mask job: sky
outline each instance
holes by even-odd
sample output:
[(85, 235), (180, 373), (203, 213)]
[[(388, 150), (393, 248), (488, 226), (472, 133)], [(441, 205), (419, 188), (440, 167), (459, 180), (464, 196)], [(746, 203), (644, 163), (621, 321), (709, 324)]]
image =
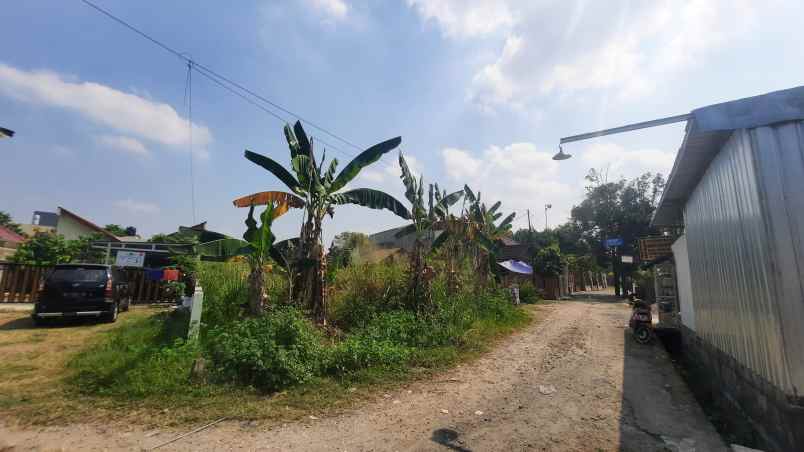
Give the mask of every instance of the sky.
[[(804, 48), (798, 41), (804, 2), (720, 0), (687, 1), (387, 0), (383, 1), (297, 0), (219, 2), (94, 0), (97, 4), (199, 63), (235, 81), (301, 117), (363, 148), (396, 136), (402, 136), (401, 150), (415, 173), (451, 192), (468, 184), (490, 204), (500, 199), (503, 212), (517, 212), (515, 228), (527, 227), (527, 209), (536, 230), (545, 228), (545, 204), (551, 204), (547, 220), (553, 226), (568, 220), (572, 206), (581, 201), (589, 168), (607, 170), (610, 180), (652, 172), (669, 173), (684, 132), (683, 123), (569, 144), (563, 149), (574, 157), (561, 163), (551, 159), (561, 137), (689, 112), (695, 108), (804, 84)], [(232, 199), (259, 191), (283, 189), (279, 180), (242, 157), (245, 149), (265, 154), (288, 166), (289, 158), (280, 120), (193, 72), (191, 121), (186, 97), (187, 66), (184, 62), (77, 0), (53, 1), (31, 0), (4, 5), (0, 41), (6, 43), (0, 59), (0, 125), (17, 132), (13, 138), (0, 140), (0, 207), (20, 223), (29, 223), (34, 210), (55, 211), (60, 205), (98, 224), (134, 225), (144, 237), (206, 220), (209, 229), (240, 237), (246, 210), (233, 207)], [(405, 223), (389, 212), (341, 205), (325, 224), (325, 244), (341, 231), (374, 232)], [(381, 189), (404, 201), (395, 150), (351, 182), (349, 186)], [(318, 150), (338, 159), (342, 169), (359, 150), (307, 125)], [(297, 211), (276, 221), (275, 232), (281, 239), (298, 235), (302, 217)], [(273, 109), (286, 122), (296, 118)]]

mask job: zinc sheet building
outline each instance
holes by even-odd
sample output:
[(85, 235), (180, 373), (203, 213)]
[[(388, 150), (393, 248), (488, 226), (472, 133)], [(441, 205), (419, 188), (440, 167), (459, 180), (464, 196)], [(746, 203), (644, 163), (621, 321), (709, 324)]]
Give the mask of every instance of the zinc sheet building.
[(656, 226), (683, 226), (684, 234), (672, 245), (677, 267), (680, 313), (685, 346), (690, 355), (711, 371), (714, 387), (722, 392), (725, 401), (748, 414), (770, 449), (804, 451), (804, 277), (804, 86), (693, 110), (689, 118), (685, 136), (652, 224)]

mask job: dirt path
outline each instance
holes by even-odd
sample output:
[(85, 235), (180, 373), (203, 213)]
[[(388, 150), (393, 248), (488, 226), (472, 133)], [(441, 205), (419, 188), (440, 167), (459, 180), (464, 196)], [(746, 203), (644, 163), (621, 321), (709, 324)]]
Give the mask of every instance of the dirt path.
[[(377, 401), (336, 417), (312, 414), (306, 422), (269, 427), (227, 421), (181, 440), (159, 450), (382, 451), (433, 450), (481, 451), (556, 450), (566, 451), (625, 450), (685, 450), (712, 451), (727, 450), (676, 372), (665, 352), (660, 346), (639, 346), (631, 340), (625, 327), (630, 311), (625, 304), (582, 300), (545, 306), (547, 319), (506, 340), (483, 359), (447, 372), (434, 381), (419, 382), (379, 397)], [(149, 448), (176, 436), (179, 432), (146, 432), (135, 429), (124, 432), (92, 426), (77, 426), (17, 431), (0, 426), (0, 451), (5, 447), (81, 450)]]

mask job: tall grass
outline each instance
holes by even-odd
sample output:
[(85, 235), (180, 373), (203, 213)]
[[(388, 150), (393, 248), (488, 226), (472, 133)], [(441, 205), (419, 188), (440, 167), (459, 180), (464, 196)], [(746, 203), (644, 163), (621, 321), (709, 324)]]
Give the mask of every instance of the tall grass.
[[(401, 375), (412, 367), (440, 367), (460, 359), (461, 355), (482, 350), (491, 337), (508, 332), (526, 322), (528, 318), (525, 312), (512, 305), (507, 292), (500, 290), (477, 291), (472, 287), (451, 295), (447, 294), (445, 281), (437, 277), (432, 286), (434, 309), (426, 314), (417, 314), (404, 308), (406, 281), (404, 265), (391, 263), (363, 264), (339, 269), (333, 276), (330, 297), (332, 318), (337, 334), (328, 336), (307, 320), (304, 312), (295, 306), (275, 306), (260, 318), (245, 318), (242, 307), (246, 300), (247, 266), (234, 263), (202, 264), (199, 279), (206, 294), (202, 322), (204, 330), (199, 343), (188, 344), (182, 340), (187, 319), (183, 314), (160, 314), (124, 325), (102, 342), (80, 353), (70, 364), (76, 371), (70, 382), (84, 394), (119, 396), (134, 399), (167, 394), (195, 397), (231, 385), (256, 388), (262, 391), (276, 391), (299, 385), (320, 385), (323, 379), (358, 381), (366, 375)], [(209, 371), (206, 383), (190, 385), (188, 379), (193, 361), (202, 355), (207, 359)], [(273, 288), (272, 301), (286, 301), (286, 284), (275, 274), (268, 286)]]

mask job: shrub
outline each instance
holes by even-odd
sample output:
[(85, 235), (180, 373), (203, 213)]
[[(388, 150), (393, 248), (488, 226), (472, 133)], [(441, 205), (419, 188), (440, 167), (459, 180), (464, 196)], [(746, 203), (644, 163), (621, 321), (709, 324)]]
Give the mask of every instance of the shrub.
[(297, 309), (287, 307), (277, 309), (257, 318), (251, 318), (219, 326), (209, 332), (207, 347), (215, 368), (223, 379), (242, 383), (266, 390), (273, 390), (288, 386), (306, 382), (319, 372), (323, 356), (322, 337), (318, 331)]
[(379, 340), (370, 336), (357, 335), (349, 337), (330, 349), (326, 362), (325, 369), (327, 373), (339, 375), (372, 367), (398, 367), (406, 362), (411, 353), (411, 349), (401, 344), (388, 340)]
[(395, 263), (377, 263), (348, 266), (338, 270), (335, 275), (331, 290), (332, 295), (330, 299), (331, 318), (334, 324), (347, 331), (365, 326), (371, 319), (380, 313), (400, 309), (403, 305), (403, 299), (407, 288), (405, 272), (406, 268), (403, 264)]
[(541, 298), (538, 290), (529, 280), (519, 285), (519, 291), (520, 301), (524, 303), (537, 303)]

